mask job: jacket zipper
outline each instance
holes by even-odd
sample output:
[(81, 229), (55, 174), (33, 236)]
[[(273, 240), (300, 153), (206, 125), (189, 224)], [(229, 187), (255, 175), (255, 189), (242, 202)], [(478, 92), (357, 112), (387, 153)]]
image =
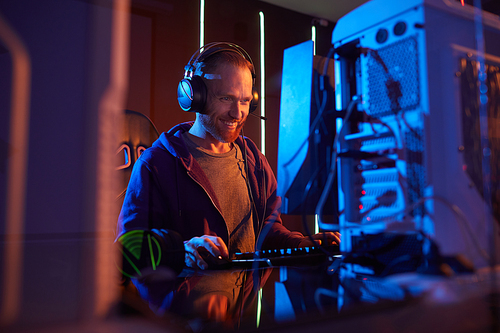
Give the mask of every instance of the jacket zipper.
[(227, 223), (224, 218), (223, 215), (219, 209), (215, 204), (212, 198), (208, 193), (204, 186), (201, 183), (194, 179), (190, 172), (187, 172), (188, 176), (203, 189), (207, 196), (208, 196), (214, 207), (218, 211), (222, 218), (226, 227), (227, 236), (227, 240), (228, 244), (226, 244), (229, 252), (229, 242), (230, 238), (229, 231), (227, 225)]

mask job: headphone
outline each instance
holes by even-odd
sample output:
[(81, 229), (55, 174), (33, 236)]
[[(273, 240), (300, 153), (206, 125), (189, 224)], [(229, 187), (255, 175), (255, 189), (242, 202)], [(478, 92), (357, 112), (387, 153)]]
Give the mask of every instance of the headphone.
[(202, 113), (207, 99), (207, 88), (203, 80), (200, 76), (194, 74), (198, 64), (203, 62), (212, 55), (222, 52), (233, 52), (238, 54), (252, 64), (252, 94), (253, 98), (250, 103), (249, 113), (253, 112), (258, 107), (259, 96), (255, 84), (255, 69), (252, 61), (248, 53), (242, 48), (235, 44), (223, 42), (213, 42), (205, 45), (196, 51), (191, 57), (188, 63), (185, 67), (184, 78), (179, 83), (177, 91), (177, 96), (180, 107), (185, 111)]
[(127, 232), (118, 238), (116, 244), (122, 255), (121, 262), (116, 262), (117, 267), (124, 277), (129, 278), (140, 278), (145, 270), (151, 270), (156, 271), (158, 267), (167, 267), (173, 270), (178, 274), (181, 272), (184, 266), (184, 247), (182, 237), (176, 232), (171, 230), (157, 229), (151, 230), (132, 230)]

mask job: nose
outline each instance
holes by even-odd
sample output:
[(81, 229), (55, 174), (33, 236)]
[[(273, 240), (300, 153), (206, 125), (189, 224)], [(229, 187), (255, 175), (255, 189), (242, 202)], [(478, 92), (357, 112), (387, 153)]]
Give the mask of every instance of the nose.
[(244, 119), (248, 114), (249, 112), (249, 107), (246, 103), (242, 103), (239, 101), (234, 101), (236, 102), (232, 103), (231, 108), (229, 114), (233, 119), (240, 120)]

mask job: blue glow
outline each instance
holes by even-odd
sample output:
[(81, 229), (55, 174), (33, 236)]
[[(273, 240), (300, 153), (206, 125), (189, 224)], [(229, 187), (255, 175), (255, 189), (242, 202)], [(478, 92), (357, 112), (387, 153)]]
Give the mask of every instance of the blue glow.
[(485, 95), (480, 95), (480, 100), (481, 104), (487, 104), (488, 102), (488, 97)]
[(309, 136), (311, 97), (312, 76), (313, 62), (313, 42), (310, 40), (284, 50), (281, 93), (280, 114), (279, 141), (277, 173), (278, 179), (278, 195), (284, 197), (287, 191), (296, 177), (306, 157), (309, 146), (308, 138)]
[[(341, 80), (339, 75), (335, 75), (335, 100), (336, 110), (338, 110), (338, 111), (342, 110), (342, 98), (341, 100), (342, 93), (341, 89), (342, 87)], [(339, 73), (341, 72), (340, 63), (339, 61), (335, 61), (334, 65), (334, 69), (335, 73)]]

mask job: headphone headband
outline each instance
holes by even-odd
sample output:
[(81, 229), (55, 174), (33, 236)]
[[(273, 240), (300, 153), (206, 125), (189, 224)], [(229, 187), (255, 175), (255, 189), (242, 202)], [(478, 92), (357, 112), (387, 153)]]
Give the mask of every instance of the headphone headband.
[(248, 61), (252, 64), (252, 77), (255, 78), (255, 71), (253, 67), (253, 62), (251, 58), (247, 52), (241, 47), (237, 45), (232, 43), (222, 42), (213, 42), (205, 45), (199, 48), (191, 57), (188, 63), (185, 67), (184, 78), (190, 78), (194, 76), (194, 73), (198, 64), (203, 62), (209, 57), (217, 53), (222, 52), (234, 52), (238, 54)]

